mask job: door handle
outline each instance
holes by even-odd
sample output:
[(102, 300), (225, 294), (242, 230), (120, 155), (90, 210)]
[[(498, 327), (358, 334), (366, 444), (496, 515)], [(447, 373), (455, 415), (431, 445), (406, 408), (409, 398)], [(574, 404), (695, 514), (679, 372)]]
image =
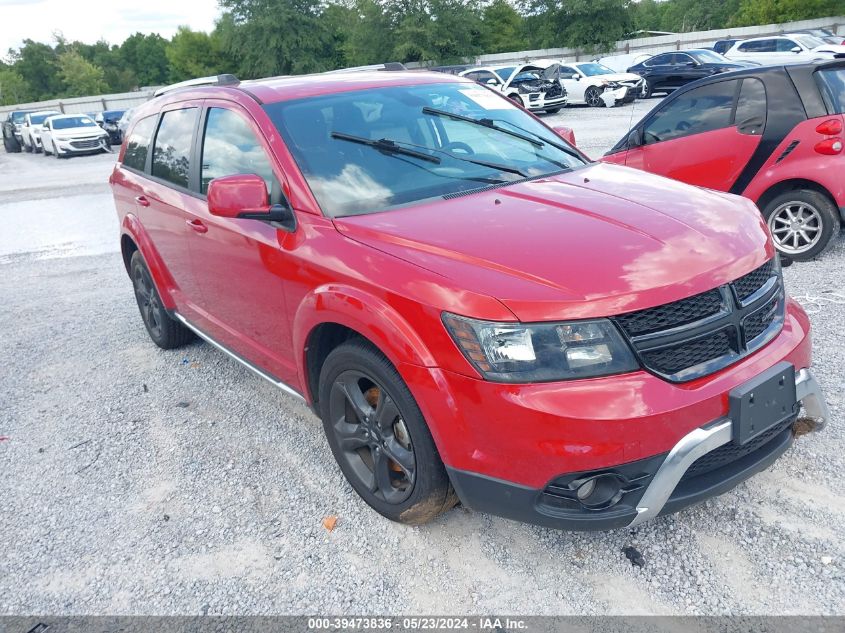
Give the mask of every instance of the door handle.
[(145, 196), (141, 195), (135, 198), (135, 201), (141, 206), (146, 207), (150, 207), (150, 202)]
[(204, 223), (198, 219), (194, 219), (190, 220), (186, 220), (186, 224), (192, 229), (198, 233), (204, 234), (208, 231), (208, 227)]

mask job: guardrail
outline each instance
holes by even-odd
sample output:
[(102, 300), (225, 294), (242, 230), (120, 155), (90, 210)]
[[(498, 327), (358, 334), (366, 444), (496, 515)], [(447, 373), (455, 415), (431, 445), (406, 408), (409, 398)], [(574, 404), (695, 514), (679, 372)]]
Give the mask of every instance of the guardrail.
[(73, 98), (64, 98), (28, 103), (4, 106), (0, 106), (0, 118), (4, 118), (5, 113), (14, 110), (57, 110), (61, 112), (70, 114), (96, 112), (107, 110), (125, 110), (143, 104), (152, 97), (154, 92), (158, 87), (146, 87), (140, 91)]

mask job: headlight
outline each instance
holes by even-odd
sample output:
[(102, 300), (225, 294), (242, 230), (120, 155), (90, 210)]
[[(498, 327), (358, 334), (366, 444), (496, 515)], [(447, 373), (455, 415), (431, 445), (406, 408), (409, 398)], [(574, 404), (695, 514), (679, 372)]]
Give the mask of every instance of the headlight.
[(633, 353), (613, 324), (607, 319), (585, 320), (560, 323), (540, 323), (530, 324), (482, 321), (445, 313), (442, 317), (445, 326), (463, 353), (484, 378), (497, 382), (526, 383), (586, 378), (633, 371), (639, 367)]

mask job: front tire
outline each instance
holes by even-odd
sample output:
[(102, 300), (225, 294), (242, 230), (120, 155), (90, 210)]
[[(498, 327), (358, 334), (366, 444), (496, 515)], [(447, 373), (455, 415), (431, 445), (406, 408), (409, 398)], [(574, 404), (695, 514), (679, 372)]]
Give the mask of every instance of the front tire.
[(3, 140), (6, 153), (19, 153), (21, 150), (20, 144), (19, 144), (14, 136), (9, 137), (4, 136)]
[(652, 84), (648, 80), (644, 80), (644, 83), (641, 92), (641, 98), (646, 99), (650, 99), (653, 95), (653, 88)]
[(518, 95), (517, 94), (513, 94), (508, 97), (517, 104), (524, 107), (524, 102), (522, 98)]
[(134, 251), (130, 263), (130, 270), (137, 303), (142, 319), (150, 337), (156, 345), (163, 349), (179, 348), (194, 338), (193, 333), (167, 313), (150, 273), (139, 251)]
[(319, 385), (319, 408), (329, 446), (343, 474), (360, 497), (375, 510), (390, 520), (413, 525), (426, 523), (453, 506), (457, 499), (424, 418), (407, 386), (391, 363), (371, 345), (361, 340), (352, 340), (337, 347), (328, 356), (321, 370)]
[(593, 86), (588, 88), (585, 92), (584, 97), (586, 104), (592, 107), (598, 107), (606, 105), (601, 98), (601, 91)]
[(823, 194), (813, 190), (801, 189), (786, 192), (772, 199), (762, 211), (777, 249), (797, 261), (806, 261), (811, 260), (823, 253), (830, 245), (834, 237), (839, 233), (840, 219), (838, 211), (834, 204)]

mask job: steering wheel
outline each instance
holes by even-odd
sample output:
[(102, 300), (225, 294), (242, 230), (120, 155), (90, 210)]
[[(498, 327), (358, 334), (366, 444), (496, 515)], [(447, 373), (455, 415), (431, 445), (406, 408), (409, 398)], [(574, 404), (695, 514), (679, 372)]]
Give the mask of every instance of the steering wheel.
[(458, 151), (465, 154), (470, 155), (474, 155), (475, 153), (473, 149), (466, 143), (458, 141), (454, 141), (449, 143), (442, 147), (442, 151), (453, 152)]

